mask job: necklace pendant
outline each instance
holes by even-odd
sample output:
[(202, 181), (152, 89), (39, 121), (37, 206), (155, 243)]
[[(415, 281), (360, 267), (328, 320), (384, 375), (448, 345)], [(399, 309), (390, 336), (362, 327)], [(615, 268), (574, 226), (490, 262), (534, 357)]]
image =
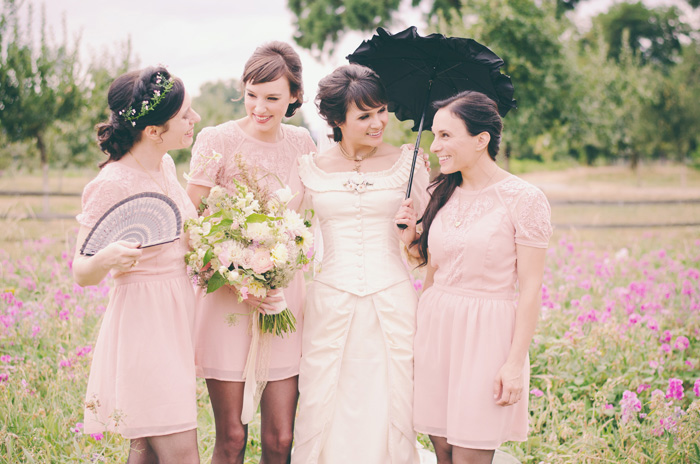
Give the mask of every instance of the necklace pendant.
[(454, 225), (457, 229), (461, 224), (461, 221), (459, 220), (457, 221), (455, 221)]

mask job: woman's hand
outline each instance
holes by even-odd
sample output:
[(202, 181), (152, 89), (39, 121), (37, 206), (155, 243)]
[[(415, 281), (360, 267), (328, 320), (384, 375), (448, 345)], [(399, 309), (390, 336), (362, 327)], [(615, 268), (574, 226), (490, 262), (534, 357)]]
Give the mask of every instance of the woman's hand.
[[(423, 159), (423, 161), (428, 172), (430, 175), (431, 169), (430, 161), (429, 157), (429, 154), (425, 153), (423, 149), (419, 146), (418, 152), (418, 156)], [(412, 151), (415, 151), (415, 144), (405, 144), (401, 146), (402, 151), (404, 149), (408, 149)]]
[(523, 372), (523, 365), (517, 365), (516, 363), (506, 362), (499, 371), (494, 381), (493, 387), (494, 399), (499, 406), (507, 406), (515, 404), (522, 398), (524, 385)]
[(416, 231), (417, 215), (413, 207), (413, 200), (410, 198), (403, 201), (403, 202), (395, 217), (395, 224), (404, 224), (408, 227), (404, 229), (397, 229), (401, 240), (409, 249), (411, 244), (417, 237)]
[(262, 299), (249, 294), (247, 298), (243, 301), (253, 308), (258, 310), (261, 314), (267, 314), (268, 311), (275, 315), (280, 311), (273, 305), (284, 300), (284, 295), (282, 289), (273, 289), (268, 292), (266, 297), (262, 298)]
[(141, 244), (134, 242), (122, 240), (110, 244), (106, 247), (97, 253), (109, 269), (114, 269), (123, 272), (128, 272), (138, 265), (138, 260), (142, 255), (143, 251), (139, 248)]

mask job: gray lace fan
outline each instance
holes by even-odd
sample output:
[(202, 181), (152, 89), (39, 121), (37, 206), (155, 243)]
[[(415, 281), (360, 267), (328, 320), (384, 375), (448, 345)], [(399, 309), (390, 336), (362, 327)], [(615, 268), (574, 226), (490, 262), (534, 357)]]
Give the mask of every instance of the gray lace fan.
[(144, 248), (171, 242), (179, 238), (182, 225), (180, 212), (176, 204), (168, 197), (162, 194), (154, 192), (143, 192), (125, 198), (107, 210), (97, 222), (85, 240), (80, 251), (81, 255), (92, 256), (111, 243), (121, 240), (135, 241), (141, 244), (140, 248)]

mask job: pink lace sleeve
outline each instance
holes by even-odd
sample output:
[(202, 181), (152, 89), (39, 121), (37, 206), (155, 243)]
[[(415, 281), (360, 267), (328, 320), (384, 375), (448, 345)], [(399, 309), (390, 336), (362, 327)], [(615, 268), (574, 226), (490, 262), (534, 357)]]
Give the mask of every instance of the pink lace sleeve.
[(224, 155), (224, 147), (220, 140), (219, 133), (216, 128), (209, 127), (202, 130), (198, 135), (192, 150), (188, 183), (208, 187), (213, 187), (218, 183), (216, 182), (223, 165), (223, 156), (217, 155)]
[(536, 187), (529, 184), (525, 184), (528, 185), (519, 192), (513, 206), (512, 216), (515, 223), (515, 242), (518, 244), (540, 248), (547, 248), (553, 232), (551, 221), (551, 209), (548, 200), (542, 191)]
[(129, 195), (125, 190), (122, 183), (109, 178), (106, 176), (99, 175), (94, 179), (88, 183), (83, 192), (82, 199), (82, 212), (75, 217), (81, 225), (92, 228), (103, 214), (112, 206)]

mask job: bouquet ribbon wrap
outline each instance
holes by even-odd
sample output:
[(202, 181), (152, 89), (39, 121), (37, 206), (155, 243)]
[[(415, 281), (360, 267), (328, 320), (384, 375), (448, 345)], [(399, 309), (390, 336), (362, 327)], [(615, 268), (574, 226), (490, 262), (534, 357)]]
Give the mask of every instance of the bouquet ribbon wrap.
[[(270, 344), (274, 335), (267, 333), (262, 333), (259, 323), (259, 314), (256, 312), (250, 316), (252, 334), (252, 338), (246, 363), (244, 370), (243, 377), (245, 382), (241, 417), (241, 421), (244, 425), (249, 423), (255, 415), (263, 392), (266, 385), (269, 371), (270, 357)], [(287, 304), (281, 291), (282, 300), (271, 304), (275, 309), (266, 311), (267, 315), (278, 314), (287, 309)]]

